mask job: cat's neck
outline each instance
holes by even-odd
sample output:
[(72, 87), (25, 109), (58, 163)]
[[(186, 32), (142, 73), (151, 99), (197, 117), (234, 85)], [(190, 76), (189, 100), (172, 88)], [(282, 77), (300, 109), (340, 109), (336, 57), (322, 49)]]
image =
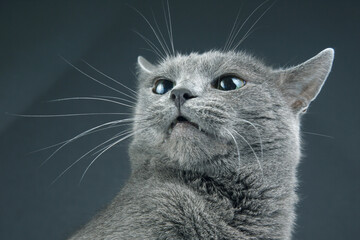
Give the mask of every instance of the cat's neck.
[[(246, 197), (246, 200), (255, 199), (259, 200), (263, 197), (269, 198), (269, 196), (264, 196), (268, 193), (266, 189), (274, 191), (276, 187), (272, 184), (269, 185), (260, 172), (255, 169), (245, 169), (239, 173), (234, 171), (230, 173), (226, 171), (226, 174), (221, 173), (213, 174), (209, 174), (186, 170), (181, 170), (174, 168), (165, 167), (161, 168), (157, 167), (158, 168), (148, 168), (147, 175), (142, 171), (141, 173), (144, 179), (150, 179), (162, 182), (166, 181), (179, 183), (186, 187), (190, 188), (195, 192), (206, 198), (211, 198), (216, 197), (228, 199), (235, 208), (239, 207), (243, 204), (242, 202)], [(139, 173), (132, 174), (139, 176)]]
[(249, 191), (254, 192), (258, 192), (262, 187), (262, 180), (257, 179), (255, 175), (250, 173), (239, 174), (234, 172), (230, 175), (221, 175), (209, 176), (204, 174), (188, 171), (180, 171), (178, 175), (179, 179), (186, 185), (190, 187), (195, 191), (204, 196), (211, 198), (217, 197), (224, 198), (228, 199), (231, 203), (234, 208), (241, 208), (242, 200), (248, 195)]
[[(229, 225), (243, 232), (247, 232), (251, 233), (256, 227), (262, 231), (261, 236), (272, 236), (272, 239), (279, 239), (279, 236), (290, 236), (290, 234), (294, 220), (294, 206), (297, 201), (294, 185), (297, 185), (290, 178), (288, 183), (276, 181), (269, 175), (264, 176), (255, 168), (250, 168), (242, 169), (242, 171), (225, 174), (208, 174), (167, 167), (153, 167), (149, 164), (131, 174), (134, 181), (139, 184), (147, 181), (163, 183), (173, 183), (178, 186), (182, 186), (186, 189), (190, 189), (200, 197), (201, 201), (205, 201), (210, 209), (223, 209), (214, 214), (223, 214), (223, 220)], [(276, 232), (273, 231), (274, 228), (279, 230)]]

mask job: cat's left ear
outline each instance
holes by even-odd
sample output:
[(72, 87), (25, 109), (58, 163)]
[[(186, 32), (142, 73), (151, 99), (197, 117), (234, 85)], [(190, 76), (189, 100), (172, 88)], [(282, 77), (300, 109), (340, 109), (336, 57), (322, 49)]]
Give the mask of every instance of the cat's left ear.
[(320, 91), (331, 69), (334, 57), (334, 50), (331, 48), (327, 48), (312, 58), (301, 64), (297, 66), (286, 69), (279, 70), (280, 78), (279, 76), (278, 83), (280, 88), (289, 104), (293, 110), (297, 113), (301, 112), (305, 112), (308, 107), (310, 102), (314, 100)]
[(139, 66), (141, 70), (145, 71), (147, 73), (152, 73), (155, 69), (156, 67), (143, 57), (142, 56), (138, 56), (137, 63), (138, 61), (138, 66)]

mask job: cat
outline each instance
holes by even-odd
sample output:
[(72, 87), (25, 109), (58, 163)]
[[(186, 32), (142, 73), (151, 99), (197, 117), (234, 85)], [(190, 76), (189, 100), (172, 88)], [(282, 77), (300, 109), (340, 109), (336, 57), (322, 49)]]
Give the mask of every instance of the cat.
[[(149, 45), (161, 60), (155, 65), (139, 55), (137, 63), (138, 86), (136, 103), (133, 118), (110, 122), (89, 130), (77, 136), (70, 141), (100, 128), (133, 121), (132, 131), (121, 133), (110, 139), (114, 141), (102, 149), (89, 166), (104, 152), (119, 142), (131, 136), (132, 140), (129, 149), (131, 165), (131, 176), (123, 188), (108, 206), (69, 239), (241, 239), (276, 239), (291, 240), (296, 215), (295, 208), (298, 199), (296, 192), (297, 182), (296, 171), (301, 155), (300, 120), (312, 101), (316, 98), (331, 70), (335, 51), (329, 47), (298, 66), (276, 69), (268, 66), (250, 54), (236, 49), (251, 31), (253, 27), (271, 6), (255, 22), (238, 43), (234, 41), (242, 27), (258, 9), (264, 5), (266, 0), (254, 10), (240, 27), (236, 30), (236, 20), (227, 42), (222, 50), (185, 54), (175, 53), (172, 36), (170, 12), (168, 1), (166, 22), (170, 43), (170, 47), (144, 16), (136, 9), (150, 27), (161, 45), (160, 49), (148, 39), (138, 33)], [(114, 98), (106, 101), (115, 101), (121, 98)]]
[(297, 182), (296, 171), (301, 155), (300, 121), (303, 114), (320, 91), (331, 69), (335, 51), (329, 47), (298, 66), (286, 68), (274, 69), (249, 54), (239, 51), (209, 51), (204, 53), (178, 54), (168, 56), (157, 64), (153, 64), (142, 57), (138, 57), (138, 97), (134, 114), (133, 137), (129, 150), (131, 165), (131, 177), (109, 206), (69, 239), (291, 239), (295, 218), (295, 206), (298, 200), (296, 193)]

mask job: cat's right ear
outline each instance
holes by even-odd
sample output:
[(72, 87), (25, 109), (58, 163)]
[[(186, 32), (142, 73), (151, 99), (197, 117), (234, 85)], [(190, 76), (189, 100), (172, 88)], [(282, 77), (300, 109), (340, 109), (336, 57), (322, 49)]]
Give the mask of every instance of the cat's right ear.
[(139, 55), (137, 60), (139, 68), (143, 71), (147, 73), (151, 73), (155, 70), (155, 66), (148, 61), (147, 61), (144, 57), (140, 56)]

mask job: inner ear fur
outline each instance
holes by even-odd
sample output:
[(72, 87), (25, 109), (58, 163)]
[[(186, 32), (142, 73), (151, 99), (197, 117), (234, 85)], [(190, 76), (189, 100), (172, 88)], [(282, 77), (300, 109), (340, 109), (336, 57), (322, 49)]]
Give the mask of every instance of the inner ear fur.
[(329, 74), (331, 69), (334, 57), (334, 51), (332, 48), (328, 48), (317, 54), (317, 55), (303, 63), (294, 67), (278, 70), (279, 74), (278, 83), (280, 89), (288, 103), (291, 108), (297, 113), (306, 111), (310, 103), (316, 98)]

